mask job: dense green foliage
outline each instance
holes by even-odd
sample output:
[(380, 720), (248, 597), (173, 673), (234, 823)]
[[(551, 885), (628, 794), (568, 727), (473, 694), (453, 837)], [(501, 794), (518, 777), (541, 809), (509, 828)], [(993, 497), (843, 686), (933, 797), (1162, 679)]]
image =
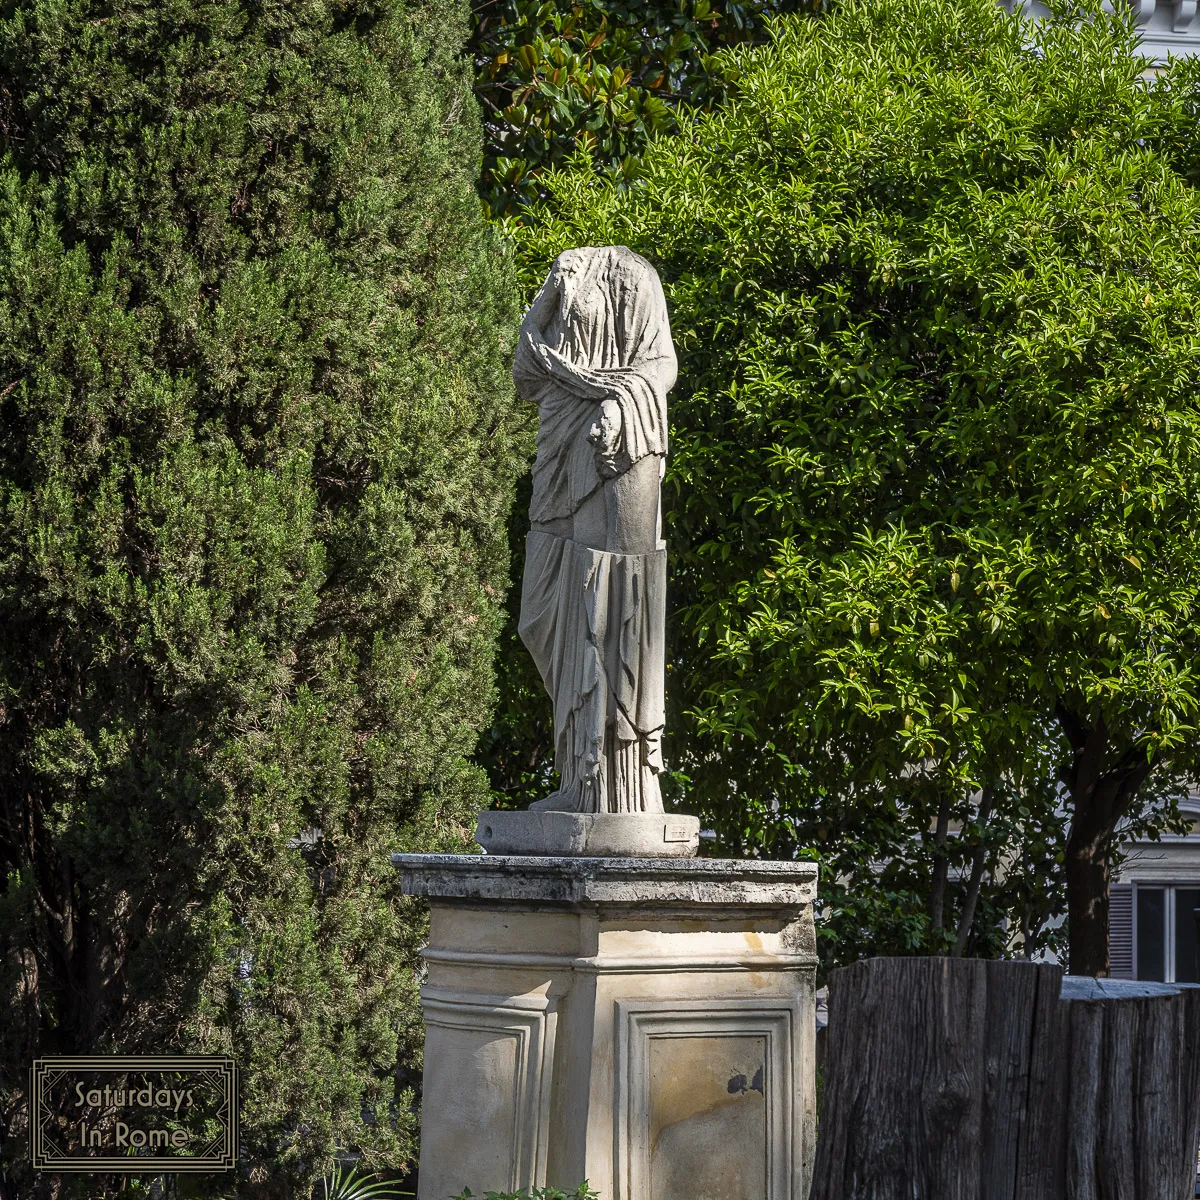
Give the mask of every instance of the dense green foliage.
[(737, 79), (736, 63), (715, 54), (720, 48), (763, 41), (769, 14), (821, 7), (818, 0), (626, 0), (580, 0), (564, 6), (544, 0), (474, 0), (472, 46), (477, 72), (476, 88), (486, 120), (486, 150), (480, 188), (493, 216), (516, 213), (543, 193), (537, 178), (545, 168), (563, 164), (582, 148), (600, 169), (624, 180), (636, 174), (638, 157), (651, 137), (677, 130), (681, 105), (706, 109), (722, 99)]
[[(490, 1191), (485, 1193), (483, 1200), (597, 1200), (599, 1194), (589, 1188), (588, 1182), (584, 1181), (572, 1192), (566, 1192), (555, 1187), (535, 1188), (530, 1191), (524, 1191), (507, 1193)], [(474, 1194), (467, 1188), (453, 1200), (471, 1200)]]
[[(243, 1195), (294, 1195), (341, 1144), (361, 1148), (365, 1167), (402, 1169), (416, 1151), (412, 1087), (421, 1041), (413, 971), (422, 918), (400, 894), (389, 852), (466, 847), (487, 783), (468, 759), (493, 697), (492, 653), (508, 563), (504, 527), (519, 462), (507, 362), (515, 312), (506, 268), (474, 194), (482, 136), (466, 58), (467, 10), (452, 0), (166, 1), (4, 0), (0, 4), (0, 575), (0, 1139), (8, 1187), (33, 1195), (26, 1163), (26, 1071), (37, 1053), (229, 1052), (242, 1067)], [(41, 1178), (42, 1190), (101, 1194), (102, 1180)]]
[[(1177, 168), (1189, 139), (1183, 75), (1146, 87), (1129, 17), (1023, 23), (990, 0), (848, 0), (827, 17), (781, 20), (773, 45), (732, 54), (739, 95), (647, 151), (635, 183), (622, 187), (579, 167), (549, 178), (550, 199), (521, 231), (530, 284), (564, 246), (624, 242), (656, 263), (664, 278), (682, 370), (673, 403), (665, 530), (672, 553), (668, 757), (682, 773), (685, 803), (715, 825), (725, 853), (816, 854), (823, 862), (826, 960), (947, 945), (994, 953), (1019, 930), (1033, 949), (1064, 875), (1071, 893), (1073, 967), (1104, 969), (1108, 862), (1118, 826), (1159, 827), (1171, 817), (1171, 778), (1191, 768), (1196, 729), (1200, 522), (1200, 200)], [(972, 920), (970, 879), (981, 889)]]

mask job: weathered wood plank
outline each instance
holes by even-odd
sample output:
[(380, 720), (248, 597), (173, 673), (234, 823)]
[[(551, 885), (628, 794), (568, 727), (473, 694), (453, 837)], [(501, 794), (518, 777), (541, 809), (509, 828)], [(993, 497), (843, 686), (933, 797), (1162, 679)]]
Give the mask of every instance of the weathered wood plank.
[(1200, 990), (1122, 981), (1063, 979), (1058, 967), (1025, 963), (930, 958), (867, 960), (831, 975), (825, 1088), (811, 1200), (1191, 1200), (1200, 1127)]
[[(994, 965), (983, 961), (943, 958), (922, 962), (920, 969), (912, 973), (910, 986), (928, 988), (924, 1034), (924, 1072), (918, 1100), (920, 1127), (913, 1149), (916, 1156), (916, 1182), (927, 1195), (944, 1197), (948, 1200), (979, 1200), (983, 1153), (983, 1117), (986, 1065), (988, 967)], [(946, 1153), (947, 1144), (955, 1144), (958, 1152), (952, 1156)]]
[(1200, 1147), (1200, 988), (1187, 988), (1182, 991), (1182, 1014), (1183, 1032), (1181, 1036), (1184, 1060), (1182, 1068), (1177, 1074), (1180, 1107), (1185, 1136), (1177, 1150), (1182, 1160), (1178, 1162), (1181, 1182), (1193, 1176), (1196, 1170), (1197, 1152)]
[(1065, 1164), (1068, 1200), (1097, 1200), (1096, 1151), (1100, 1117), (1100, 1089), (1102, 1077), (1103, 1013), (1099, 1005), (1088, 1002), (1073, 1002), (1069, 1010), (1067, 1097)]
[[(1063, 986), (1063, 1007), (1068, 1011), (1072, 1031), (1068, 1089), (1067, 1196), (1083, 1200), (1190, 1200), (1194, 1194), (1200, 1075), (1200, 995), (1185, 986), (1128, 981), (1067, 978)], [(1075, 1037), (1083, 1024), (1098, 1022), (1099, 1061), (1092, 1063), (1093, 1042)], [(1099, 1130), (1086, 1154), (1076, 1134), (1092, 1126)], [(1090, 1155), (1090, 1167), (1079, 1160)]]
[(987, 972), (987, 1012), (985, 1034), (984, 1126), (988, 1135), (982, 1139), (980, 1200), (1027, 1200), (1018, 1189), (1020, 1146), (1028, 1131), (1029, 1084), (1034, 1040), (1030, 1027), (1038, 1017), (1037, 996), (1040, 973), (1019, 962), (989, 962)]
[[(1187, 1108), (1179, 1079), (1186, 1024), (1185, 1002), (1182, 996), (1135, 1001), (1139, 1009), (1138, 1041), (1131, 1069), (1136, 1146), (1133, 1166), (1132, 1193), (1140, 1200), (1178, 1200), (1183, 1193), (1178, 1170), (1180, 1130), (1186, 1128)], [(1110, 1073), (1117, 1069), (1116, 1064), (1109, 1064)], [(1195, 1169), (1193, 1164), (1193, 1195)]]
[(918, 1195), (944, 1200), (1014, 1200), (1019, 1137), (1009, 1126), (1021, 1126), (1027, 1104), (1028, 1059), (1039, 971), (1049, 970), (1057, 983), (1060, 973), (1053, 967), (942, 958), (872, 959), (833, 973), (830, 983), (825, 1089), (811, 1200), (909, 1200)]
[(1032, 1023), (1025, 1122), (1018, 1151), (1014, 1194), (1022, 1200), (1060, 1200), (1066, 1193), (1064, 1146), (1066, 1136), (1067, 1054), (1063, 1051), (1070, 1038), (1069, 1008), (1060, 1001), (1063, 971), (1056, 966), (1042, 965), (1034, 973), (1037, 983)]
[[(1095, 1147), (1096, 1173), (1099, 1189), (1095, 1200), (1135, 1200), (1135, 1150), (1136, 1118), (1134, 1097), (1137, 1049), (1142, 1013), (1139, 1006), (1143, 1001), (1134, 1000), (1126, 1002), (1101, 1002), (1098, 1006), (1102, 1024), (1100, 1044), (1100, 1076), (1097, 1107), (1099, 1134)], [(1069, 1101), (1074, 1104), (1080, 1092), (1073, 1084)], [(1169, 1002), (1170, 998), (1164, 998), (1158, 1003)]]

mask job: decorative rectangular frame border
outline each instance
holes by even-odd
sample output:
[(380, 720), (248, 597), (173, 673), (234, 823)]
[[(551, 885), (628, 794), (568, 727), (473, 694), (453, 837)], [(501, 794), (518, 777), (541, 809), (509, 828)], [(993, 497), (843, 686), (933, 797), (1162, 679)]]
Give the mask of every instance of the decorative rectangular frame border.
[(453, 1029), (463, 1029), (510, 1036), (517, 1040), (517, 1068), (513, 1090), (513, 1139), (511, 1151), (512, 1174), (508, 1191), (516, 1192), (546, 1185), (553, 1066), (557, 1023), (556, 999), (539, 993), (513, 997), (498, 997), (425, 985), (420, 990), (425, 1025)]
[[(223, 1056), (74, 1056), (40, 1058), (34, 1061), (30, 1074), (30, 1132), (32, 1164), (36, 1170), (71, 1173), (97, 1173), (116, 1171), (123, 1174), (162, 1173), (216, 1173), (235, 1169), (238, 1156), (238, 1069), (233, 1059)], [(74, 1158), (48, 1153), (40, 1113), (44, 1088), (56, 1082), (51, 1073), (71, 1070), (104, 1071), (196, 1071), (215, 1072), (223, 1093), (224, 1131), (214, 1156), (99, 1156)]]
[(799, 1001), (752, 997), (679, 1001), (616, 1000), (616, 1057), (614, 1077), (614, 1200), (646, 1200), (650, 1195), (650, 1164), (648, 1138), (643, 1135), (641, 1152), (633, 1153), (631, 1138), (638, 1130), (649, 1131), (649, 1042), (654, 1037), (764, 1036), (766, 1042), (767, 1174), (767, 1200), (800, 1200), (802, 1137), (795, 1101), (797, 1083), (795, 1053), (803, 1052), (804, 1040), (798, 1036), (801, 1007)]

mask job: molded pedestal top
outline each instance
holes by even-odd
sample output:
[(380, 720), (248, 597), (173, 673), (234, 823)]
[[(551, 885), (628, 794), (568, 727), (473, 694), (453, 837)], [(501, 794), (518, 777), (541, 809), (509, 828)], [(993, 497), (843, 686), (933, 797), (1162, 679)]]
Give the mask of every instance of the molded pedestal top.
[(499, 855), (395, 854), (391, 861), (401, 872), (406, 894), (451, 900), (482, 902), (525, 901), (574, 905), (658, 903), (732, 907), (797, 907), (813, 903), (818, 867), (812, 862), (758, 860), (561, 857)]

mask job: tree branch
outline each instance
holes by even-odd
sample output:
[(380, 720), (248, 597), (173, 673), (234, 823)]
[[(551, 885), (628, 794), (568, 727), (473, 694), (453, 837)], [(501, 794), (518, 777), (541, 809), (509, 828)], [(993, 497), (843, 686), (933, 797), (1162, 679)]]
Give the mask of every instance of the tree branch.
[(980, 836), (973, 852), (971, 874), (958, 927), (955, 945), (951, 952), (952, 956), (960, 957), (965, 951), (981, 889), (987, 857), (986, 830), (996, 798), (996, 788), (989, 786), (984, 786), (978, 816), (980, 827)]

